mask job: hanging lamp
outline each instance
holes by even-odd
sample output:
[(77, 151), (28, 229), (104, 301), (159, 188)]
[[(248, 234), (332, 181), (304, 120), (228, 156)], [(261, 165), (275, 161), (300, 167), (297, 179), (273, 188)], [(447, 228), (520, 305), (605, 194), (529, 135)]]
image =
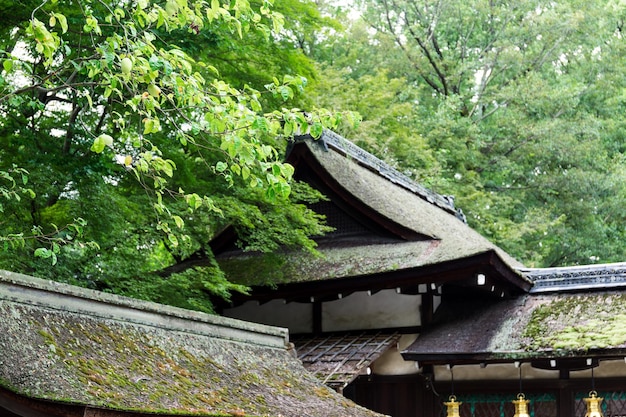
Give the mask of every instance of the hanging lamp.
[(603, 398), (597, 396), (597, 392), (595, 390), (594, 367), (591, 359), (586, 360), (591, 366), (591, 375), (592, 389), (589, 394), (589, 397), (583, 399), (587, 407), (587, 411), (584, 417), (604, 417), (601, 410), (601, 405)]
[(446, 413), (447, 417), (460, 417), (460, 406), (461, 402), (458, 402), (454, 393), (454, 378), (453, 374), (452, 365), (448, 365), (449, 367), (451, 378), (451, 394), (447, 402), (444, 402), (444, 405), (448, 408)]
[(597, 391), (593, 390), (589, 392), (589, 397), (583, 399), (586, 404), (587, 408), (587, 413), (586, 411), (585, 417), (604, 417), (601, 410), (601, 405), (603, 398), (597, 396)]
[(456, 401), (456, 396), (454, 395), (450, 395), (448, 401), (444, 402), (444, 406), (445, 404), (447, 408), (447, 417), (460, 417), (460, 413), (459, 408), (461, 402)]
[(522, 393), (517, 394), (517, 399), (512, 401), (515, 408), (515, 412), (514, 417), (530, 417), (528, 409), (529, 400), (524, 397), (526, 396)]
[(530, 417), (528, 409), (529, 400), (525, 398), (525, 394), (523, 394), (522, 389), (522, 373), (521, 362), (516, 362), (515, 364), (519, 369), (519, 392), (517, 396), (517, 399), (512, 401), (514, 405), (515, 411), (514, 417)]

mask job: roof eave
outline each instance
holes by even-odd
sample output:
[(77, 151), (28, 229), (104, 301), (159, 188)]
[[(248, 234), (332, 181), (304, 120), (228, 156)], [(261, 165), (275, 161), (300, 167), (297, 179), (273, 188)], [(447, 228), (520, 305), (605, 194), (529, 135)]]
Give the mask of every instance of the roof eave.
[(588, 361), (611, 360), (617, 359), (621, 360), (626, 357), (626, 347), (621, 347), (583, 350), (551, 350), (539, 351), (483, 352), (439, 352), (416, 353), (405, 350), (400, 353), (405, 361), (417, 361), (420, 366), (427, 365), (483, 365), (509, 363), (531, 363), (534, 367), (546, 369), (583, 369)]
[(267, 286), (253, 287), (249, 295), (239, 294), (233, 294), (231, 300), (234, 304), (249, 300), (255, 300), (265, 302), (275, 299), (284, 299), (290, 301), (299, 301), (333, 299), (339, 294), (345, 294), (361, 291), (378, 291), (386, 289), (409, 288), (415, 287), (421, 284), (431, 284), (442, 285), (446, 283), (471, 279), (478, 273), (496, 275), (506, 283), (505, 290), (509, 293), (518, 293), (527, 292), (532, 287), (532, 283), (519, 274), (499, 257), (495, 251), (490, 250), (464, 258), (407, 269), (392, 270), (374, 274), (344, 277), (344, 278), (281, 284), (273, 286)]

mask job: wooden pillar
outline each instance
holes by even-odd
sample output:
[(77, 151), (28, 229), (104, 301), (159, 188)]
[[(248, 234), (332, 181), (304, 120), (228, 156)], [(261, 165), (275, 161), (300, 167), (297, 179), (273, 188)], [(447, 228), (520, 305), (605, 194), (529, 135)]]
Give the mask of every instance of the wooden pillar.
[(570, 384), (560, 384), (557, 401), (557, 417), (570, 417), (574, 415), (574, 392)]
[(421, 326), (424, 327), (428, 326), (432, 322), (433, 318), (433, 313), (434, 303), (433, 294), (429, 292), (430, 293), (422, 294), (421, 300), (422, 298), (421, 311)]

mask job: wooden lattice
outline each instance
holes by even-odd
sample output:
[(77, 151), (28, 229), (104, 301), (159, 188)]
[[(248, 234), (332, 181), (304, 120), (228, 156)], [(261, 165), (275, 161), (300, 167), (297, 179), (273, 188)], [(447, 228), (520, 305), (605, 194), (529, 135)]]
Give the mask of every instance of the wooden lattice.
[(322, 382), (336, 390), (341, 390), (351, 382), (359, 375), (364, 373), (371, 363), (375, 360), (391, 346), (395, 345), (399, 337), (397, 333), (390, 334), (380, 333), (371, 334), (363, 333), (359, 334), (328, 335), (313, 337), (296, 337), (291, 340), (295, 344), (298, 357), (306, 368), (317, 376)]

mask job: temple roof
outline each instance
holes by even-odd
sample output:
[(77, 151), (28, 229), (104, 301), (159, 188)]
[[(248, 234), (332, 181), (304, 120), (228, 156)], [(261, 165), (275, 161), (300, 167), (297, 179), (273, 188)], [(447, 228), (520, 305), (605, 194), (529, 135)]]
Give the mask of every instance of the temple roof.
[(543, 268), (520, 268), (520, 272), (524, 274), (528, 279), (532, 280), (534, 284), (531, 292), (535, 293), (546, 292), (556, 292), (590, 290), (613, 288), (626, 288), (626, 263), (613, 263), (609, 264), (599, 264), (578, 266)]
[(248, 323), (97, 292), (4, 271), (0, 271), (0, 404), (0, 414), (21, 415), (112, 416), (121, 411), (129, 411), (134, 416), (152, 415), (257, 416), (315, 416), (322, 415), (366, 417), (379, 415), (354, 404), (324, 386), (302, 367), (290, 348), (286, 329)]
[[(393, 275), (404, 272), (414, 276), (428, 268), (441, 266), (448, 270), (454, 270), (454, 263), (465, 263), (467, 276), (472, 276), (483, 267), (482, 262), (486, 262), (492, 276), (499, 275), (511, 287), (527, 292), (532, 283), (516, 270), (524, 266), (467, 225), (462, 214), (452, 203), (452, 199), (427, 190), (338, 135), (326, 130), (318, 141), (307, 136), (299, 138), (293, 145), (287, 160), (295, 166), (297, 178), (304, 180), (328, 195), (336, 209), (381, 233), (377, 239), (374, 234), (348, 239), (334, 236), (330, 239), (319, 239), (319, 256), (300, 252), (287, 252), (269, 255), (232, 250), (216, 251), (218, 261), (231, 280), (248, 285), (287, 284), (305, 283), (373, 276)], [(463, 274), (456, 274), (458, 280)]]
[[(331, 148), (335, 151), (356, 162), (361, 166), (375, 172), (382, 177), (399, 186), (406, 189), (432, 204), (454, 215), (465, 223), (466, 221), (462, 210), (454, 206), (454, 198), (450, 196), (441, 195), (430, 190), (415, 182), (405, 175), (401, 173), (378, 158), (337, 134), (329, 130), (325, 130), (319, 140), (319, 142), (327, 152)], [(295, 143), (309, 141), (313, 138), (306, 136), (295, 137)]]
[(498, 302), (472, 301), (458, 299), (448, 300), (440, 307), (430, 330), (423, 332), (417, 340), (402, 353), (405, 359), (434, 364), (498, 362), (529, 361), (544, 367), (548, 360), (567, 360), (578, 358), (622, 358), (626, 353), (626, 314), (623, 309), (626, 302), (626, 293), (615, 291), (599, 291), (601, 292), (530, 294)]

